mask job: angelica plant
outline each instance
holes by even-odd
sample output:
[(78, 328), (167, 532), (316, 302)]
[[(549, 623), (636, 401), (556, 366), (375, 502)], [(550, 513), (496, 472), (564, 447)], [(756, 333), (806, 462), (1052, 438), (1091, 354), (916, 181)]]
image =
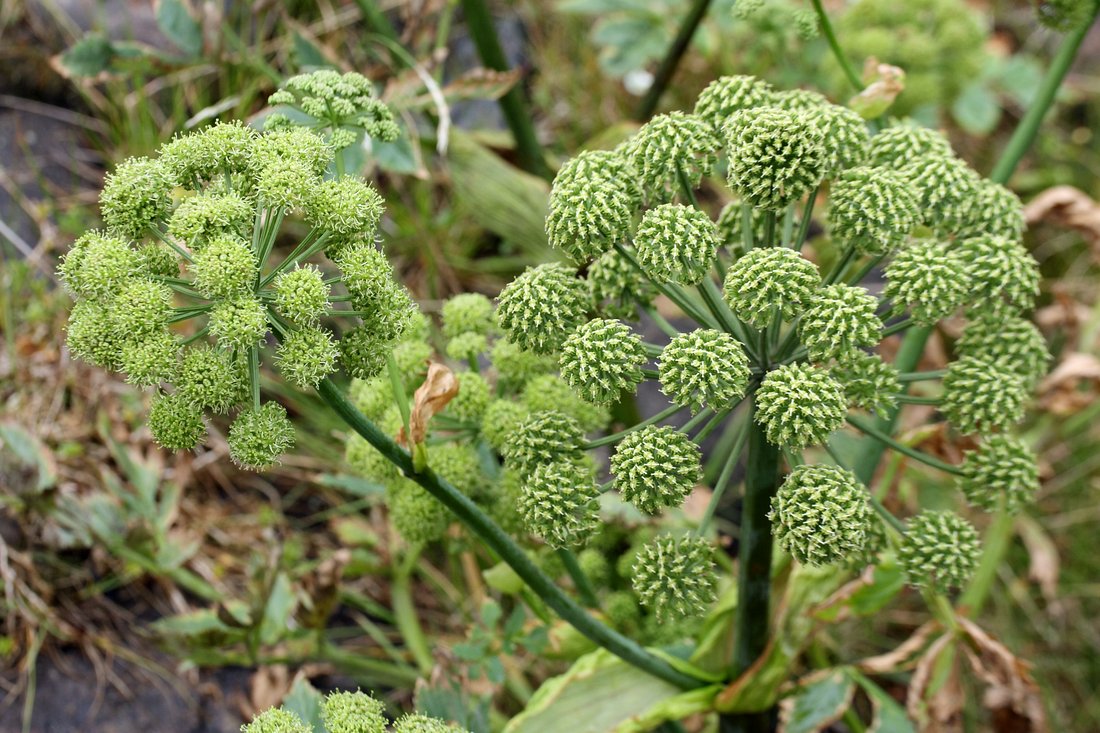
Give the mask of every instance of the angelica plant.
[[(391, 728), (384, 714), (385, 707), (382, 702), (361, 691), (352, 692), (338, 691), (327, 694), (319, 703), (319, 717), (323, 727), (323, 733), (394, 733), (469, 733), (462, 728), (439, 719), (419, 714), (409, 714), (397, 719)], [(295, 712), (279, 707), (261, 712), (241, 728), (242, 733), (314, 733), (315, 728)]]

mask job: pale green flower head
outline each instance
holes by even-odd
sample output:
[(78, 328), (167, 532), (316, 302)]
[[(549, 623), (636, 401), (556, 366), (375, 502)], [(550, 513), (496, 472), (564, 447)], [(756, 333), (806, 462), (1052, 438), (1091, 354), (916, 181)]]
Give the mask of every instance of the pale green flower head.
[(401, 537), (411, 544), (429, 543), (442, 539), (451, 523), (452, 515), (443, 505), (417, 483), (402, 477), (387, 486), (386, 501), (391, 522)]
[(951, 512), (941, 511), (923, 511), (910, 521), (898, 553), (899, 562), (913, 585), (931, 588), (942, 593), (965, 586), (976, 568), (981, 551), (978, 535), (973, 526), (963, 518)]
[(595, 532), (599, 524), (598, 503), (599, 491), (591, 469), (583, 463), (563, 456), (536, 464), (526, 478), (518, 506), (520, 514), (528, 531), (541, 537), (550, 546), (556, 548), (568, 548), (580, 546)]
[(830, 163), (823, 127), (812, 112), (788, 112), (775, 106), (738, 112), (726, 122), (725, 133), (729, 163), (728, 180), (730, 187), (744, 201), (760, 209), (778, 211), (812, 191), (823, 179)]
[(448, 299), (442, 306), (442, 332), (445, 337), (452, 338), (470, 332), (489, 336), (495, 325), (494, 305), (489, 298), (479, 293), (464, 293)]
[(1019, 317), (1001, 317), (989, 312), (978, 316), (968, 324), (955, 344), (956, 353), (962, 357), (971, 356), (989, 361), (1025, 379), (1031, 389), (1047, 372), (1052, 358), (1044, 338), (1035, 325), (1031, 322)]
[(653, 283), (617, 250), (611, 250), (598, 257), (588, 268), (587, 279), (595, 309), (607, 318), (632, 319), (637, 317), (639, 305), (646, 306), (651, 304), (657, 292)]
[(843, 424), (848, 409), (842, 385), (824, 369), (796, 363), (777, 367), (765, 376), (756, 394), (756, 421), (763, 426), (768, 441), (778, 446), (796, 449), (823, 443), (831, 433)]
[(311, 727), (306, 725), (298, 715), (282, 708), (273, 708), (255, 715), (252, 721), (241, 728), (242, 733), (313, 733)]
[(663, 204), (647, 211), (643, 217), (634, 238), (638, 261), (645, 274), (654, 282), (674, 282), (687, 285), (699, 283), (707, 274), (713, 263), (717, 247), (717, 227), (705, 213), (695, 208), (677, 204)]
[(758, 327), (769, 325), (777, 313), (788, 319), (800, 312), (820, 286), (820, 276), (816, 266), (793, 250), (777, 247), (755, 248), (738, 259), (728, 270), (723, 291), (724, 299), (737, 317)]
[(645, 513), (653, 514), (663, 508), (680, 506), (687, 496), (702, 479), (701, 454), (699, 447), (687, 436), (671, 427), (663, 426), (649, 426), (625, 436), (611, 458), (611, 471), (615, 478), (614, 485), (621, 495)]
[(747, 109), (752, 109), (773, 104), (776, 94), (773, 88), (766, 82), (751, 76), (733, 75), (722, 77), (711, 82), (699, 95), (694, 110), (695, 115), (708, 123), (715, 138), (721, 139), (725, 121), (736, 112)]
[(705, 406), (715, 410), (731, 409), (746, 393), (750, 376), (749, 361), (740, 342), (728, 333), (711, 329), (698, 329), (677, 336), (664, 348), (659, 359), (659, 375), (662, 392), (677, 404), (690, 406), (694, 412)]
[(628, 160), (645, 200), (653, 205), (669, 201), (679, 189), (681, 175), (693, 187), (697, 186), (705, 175), (709, 174), (715, 164), (721, 143), (711, 130), (708, 122), (699, 116), (676, 111), (656, 116), (644, 125), (628, 143)]
[(857, 167), (846, 170), (840, 174), (831, 187), (827, 215), (830, 232), (834, 238), (864, 254), (881, 253), (898, 249), (918, 223), (920, 215), (915, 191), (908, 180), (893, 170), (883, 168)]
[(696, 537), (675, 538), (664, 534), (643, 546), (633, 564), (632, 586), (642, 604), (651, 610), (659, 621), (666, 622), (702, 615), (716, 599), (717, 579), (713, 557), (713, 549), (704, 539)]
[(776, 537), (781, 547), (802, 563), (821, 566), (842, 563), (863, 551), (872, 519), (867, 490), (850, 471), (830, 464), (797, 466), (784, 481), (772, 499), (770, 516), (774, 524)]
[(251, 470), (261, 470), (275, 465), (279, 457), (294, 444), (294, 428), (287, 417), (285, 409), (276, 402), (266, 402), (259, 409), (241, 412), (230, 427), (227, 441), (231, 457), (239, 466)]
[(567, 336), (583, 322), (589, 309), (588, 293), (584, 281), (576, 278), (572, 269), (558, 262), (530, 267), (506, 287), (500, 294), (497, 315), (499, 324), (511, 341), (521, 348), (540, 354), (547, 354), (557, 351)]
[(887, 416), (896, 405), (898, 396), (902, 391), (897, 369), (877, 355), (858, 351), (852, 351), (844, 355), (829, 369), (830, 373), (841, 385), (849, 405), (864, 409), (883, 417)]
[(551, 246), (561, 250), (579, 264), (605, 253), (628, 235), (633, 221), (636, 199), (630, 186), (625, 180), (624, 164), (613, 151), (585, 151), (563, 165), (557, 175), (551, 188), (545, 227), (548, 240)]
[(618, 400), (625, 391), (633, 391), (643, 378), (642, 367), (649, 359), (641, 338), (622, 322), (608, 319), (595, 319), (579, 326), (562, 344), (559, 362), (562, 377), (584, 400), (599, 405), (608, 405)]
[(930, 239), (916, 241), (897, 253), (885, 269), (886, 283), (883, 294), (893, 305), (893, 313), (899, 314), (907, 310), (917, 324), (929, 326), (955, 313), (971, 297), (971, 288), (965, 260), (956, 247), (949, 243)]
[(822, 361), (840, 357), (858, 348), (875, 346), (881, 338), (882, 322), (876, 314), (878, 302), (865, 288), (835, 283), (821, 288), (810, 297), (806, 303), (798, 325), (798, 332), (813, 361)]
[(560, 459), (570, 460), (580, 456), (583, 439), (583, 432), (576, 420), (558, 411), (545, 411), (531, 414), (519, 422), (516, 426), (510, 440), (503, 445), (502, 450), (507, 463), (524, 473), (530, 473), (536, 466), (553, 462)]
[(942, 133), (904, 120), (901, 124), (885, 128), (874, 135), (869, 142), (868, 154), (870, 166), (897, 170), (919, 159), (951, 157), (953, 153), (950, 143)]
[(957, 486), (970, 504), (988, 511), (1005, 511), (1014, 514), (1031, 502), (1039, 488), (1040, 480), (1037, 455), (1021, 440), (1008, 435), (998, 434), (987, 437), (977, 449), (967, 452), (961, 467), (963, 475), (957, 479)]
[[(322, 69), (310, 73), (297, 75), (287, 80), (280, 89), (269, 97), (269, 104), (294, 108), (311, 118), (304, 123), (309, 128), (327, 131), (335, 148), (351, 145), (361, 133), (380, 141), (388, 142), (398, 139), (400, 132), (392, 112), (384, 103), (377, 99), (373, 83), (361, 74), (354, 72), (341, 73), (330, 69)], [(279, 112), (269, 116), (266, 122), (267, 129), (283, 129), (293, 124), (286, 114)]]
[(965, 356), (950, 364), (943, 380), (943, 393), (941, 409), (950, 424), (962, 434), (979, 434), (986, 435), (1009, 427), (1023, 419), (1028, 393), (1027, 383), (1025, 378), (995, 362), (973, 356)]

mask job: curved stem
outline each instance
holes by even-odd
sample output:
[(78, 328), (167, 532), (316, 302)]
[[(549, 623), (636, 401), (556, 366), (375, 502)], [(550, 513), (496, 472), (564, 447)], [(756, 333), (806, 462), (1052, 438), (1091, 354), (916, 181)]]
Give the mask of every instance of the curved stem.
[(396, 624), (421, 674), (426, 675), (430, 673), (435, 664), (430, 645), (420, 624), (412, 598), (410, 581), (412, 572), (420, 555), (420, 547), (412, 547), (397, 568), (391, 579), (391, 601)]
[(698, 526), (695, 531), (696, 536), (704, 535), (715, 514), (723, 496), (731, 481), (732, 474), (737, 465), (749, 433), (750, 428), (747, 423), (741, 425), (736, 439), (716, 482), (712, 495)]
[(638, 430), (658, 423), (668, 418), (683, 409), (682, 406), (674, 404), (649, 418), (619, 432), (598, 438), (583, 444), (582, 449), (586, 451), (599, 447), (613, 444), (620, 441), (628, 435)]
[(650, 118), (656, 109), (660, 99), (670, 82), (697, 29), (707, 13), (711, 0), (695, 0), (679, 28), (678, 32), (656, 72), (653, 82), (636, 109), (634, 116), (635, 121), (643, 122)]
[(850, 61), (843, 52), (838, 41), (827, 14), (823, 8), (821, 0), (812, 0), (812, 4), (817, 15), (821, 29), (826, 38), (832, 52), (847, 79), (857, 93), (864, 90), (864, 86)]
[(867, 435), (897, 451), (929, 466), (953, 475), (963, 475), (962, 470), (951, 464), (944, 462), (918, 450), (899, 442), (861, 418), (850, 416), (846, 419), (851, 425)]
[(575, 554), (567, 548), (561, 548), (557, 552), (566, 570), (571, 578), (584, 605), (590, 608), (598, 608), (599, 604), (597, 597), (589, 579), (580, 565)]
[(542, 601), (586, 637), (630, 664), (678, 687), (692, 689), (706, 685), (705, 681), (691, 676), (651, 653), (632, 640), (601, 623), (565, 594), (549, 577), (545, 575), (513, 540), (468, 497), (427, 467), (419, 473), (415, 469), (411, 456), (355, 408), (330, 379), (324, 379), (317, 389), (319, 395), (342, 420), (403, 472), (442, 503), (489, 549), (506, 562)]

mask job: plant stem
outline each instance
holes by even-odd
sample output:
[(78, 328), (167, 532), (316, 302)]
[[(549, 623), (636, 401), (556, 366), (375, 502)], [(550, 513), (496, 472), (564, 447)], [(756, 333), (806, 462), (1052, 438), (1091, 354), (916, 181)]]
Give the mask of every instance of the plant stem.
[(557, 552), (574, 584), (582, 602), (586, 606), (594, 609), (598, 608), (599, 603), (590, 581), (580, 565), (575, 554), (567, 548), (561, 548)]
[(818, 189), (815, 189), (809, 196), (805, 205), (799, 224), (797, 235), (790, 243), (791, 247), (797, 251), (800, 251), (802, 246), (806, 240), (812, 220), (812, 216), (816, 201)]
[[(553, 177), (537, 138), (531, 114), (521, 85), (516, 84), (497, 101), (515, 141), (519, 164), (527, 171), (548, 180)], [(468, 30), (482, 62), (486, 67), (499, 72), (509, 72), (510, 68), (499, 40), (493, 20), (485, 0), (460, 0)]]
[(958, 467), (935, 458), (916, 449), (899, 442), (880, 430), (875, 426), (859, 417), (849, 416), (847, 419), (850, 424), (865, 434), (883, 443), (893, 449), (916, 460), (929, 466), (953, 475), (964, 475)]
[(906, 383), (941, 379), (947, 373), (946, 369), (935, 370), (919, 372), (913, 372), (903, 373), (899, 375), (899, 382)]
[(703, 536), (711, 523), (723, 496), (730, 483), (733, 472), (738, 462), (748, 436), (750, 428), (747, 423), (739, 426), (739, 431), (729, 455), (717, 480), (710, 500), (695, 532), (696, 536)]
[(982, 539), (983, 551), (978, 567), (958, 602), (957, 606), (969, 617), (975, 617), (980, 613), (996, 578), (997, 572), (1014, 535), (1015, 517), (1000, 509)]
[(641, 122), (648, 120), (654, 113), (661, 97), (671, 81), (697, 29), (707, 13), (711, 0), (695, 0), (680, 26), (676, 36), (657, 69), (653, 82), (635, 111), (634, 120)]
[(881, 337), (882, 339), (905, 330), (913, 326), (913, 322), (911, 318), (906, 318), (894, 324), (883, 329), (881, 333)]
[(940, 398), (936, 397), (915, 396), (904, 394), (902, 394), (897, 396), (897, 401), (901, 404), (921, 405), (934, 406), (939, 406), (941, 402)]
[(738, 602), (734, 653), (731, 677), (735, 679), (749, 669), (766, 647), (769, 633), (772, 545), (771, 523), (768, 517), (772, 495), (776, 489), (779, 477), (779, 450), (766, 439), (762, 428), (750, 413), (748, 428), (748, 450), (738, 556)]
[(545, 575), (513, 540), (468, 497), (428, 468), (417, 473), (410, 455), (356, 409), (331, 380), (326, 378), (318, 387), (318, 394), (345, 423), (406, 474), (448, 508), (486, 547), (511, 566), (516, 573), (549, 607), (586, 637), (630, 664), (652, 675), (684, 689), (693, 689), (706, 685), (705, 681), (689, 675), (649, 652), (635, 642), (601, 623), (565, 594), (549, 577)]
[(587, 442), (581, 448), (586, 451), (599, 447), (613, 444), (621, 440), (631, 433), (648, 426), (656, 424), (670, 417), (681, 410), (682, 406), (674, 404), (649, 418), (617, 433), (612, 434)]
[(841, 256), (823, 282), (823, 285), (830, 285), (840, 280), (843, 274), (847, 269), (854, 258), (856, 253), (853, 246), (846, 247)]
[(1090, 28), (1100, 14), (1100, 4), (1098, 4), (1091, 19), (1066, 35), (1030, 106), (1013, 133), (1005, 149), (990, 175), (990, 179), (998, 183), (1006, 183), (1033, 142), (1040, 128), (1042, 122), (1074, 60), (1080, 47)]
[(428, 675), (435, 665), (430, 645), (425, 636), (416, 612), (416, 607), (412, 599), (410, 581), (412, 572), (420, 555), (420, 547), (409, 548), (406, 556), (400, 563), (392, 577), (391, 586), (391, 601), (397, 626), (422, 675)]
[(817, 15), (821, 29), (827, 40), (833, 55), (840, 66), (847, 79), (857, 93), (863, 90), (864, 86), (855, 70), (841, 48), (827, 14), (823, 8), (821, 0), (812, 0), (812, 4)]

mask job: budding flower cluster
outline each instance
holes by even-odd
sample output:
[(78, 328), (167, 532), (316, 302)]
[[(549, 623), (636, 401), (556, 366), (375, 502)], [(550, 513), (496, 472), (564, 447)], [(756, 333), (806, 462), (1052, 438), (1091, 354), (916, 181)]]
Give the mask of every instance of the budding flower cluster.
[[(340, 73), (329, 68), (291, 77), (281, 88), (269, 97), (269, 104), (290, 107), (307, 116), (306, 127), (328, 131), (330, 144), (337, 149), (351, 145), (361, 133), (373, 139), (388, 142), (398, 139), (400, 133), (391, 110), (375, 96), (375, 90), (369, 79), (356, 72)], [(283, 129), (302, 122), (292, 122), (290, 117), (281, 111), (268, 116), (266, 123), (267, 129)]]
[[(323, 733), (385, 733), (387, 729), (384, 704), (366, 693), (337, 691), (328, 694), (320, 702), (320, 723), (324, 726)], [(253, 720), (242, 727), (242, 733), (314, 733), (313, 724), (308, 724), (296, 713), (284, 708), (272, 708), (256, 715)], [(398, 719), (394, 724), (393, 733), (469, 733), (463, 729), (438, 719), (419, 714), (408, 714)]]

